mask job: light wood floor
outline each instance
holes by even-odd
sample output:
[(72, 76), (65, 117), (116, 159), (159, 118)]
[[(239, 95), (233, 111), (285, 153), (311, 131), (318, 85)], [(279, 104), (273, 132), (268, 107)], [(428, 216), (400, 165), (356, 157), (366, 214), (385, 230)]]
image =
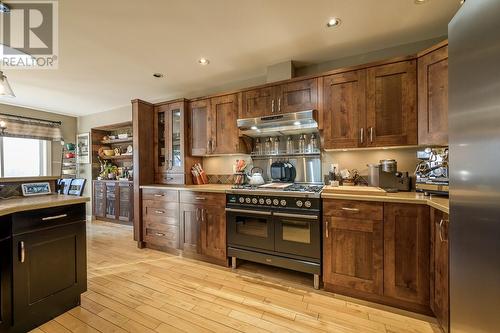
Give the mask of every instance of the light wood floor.
[(308, 276), (288, 274), (282, 271), (267, 277), (267, 268), (245, 265), (235, 273), (228, 269), (147, 249), (139, 250), (131, 239), (131, 228), (103, 222), (94, 222), (88, 224), (88, 291), (82, 296), (82, 305), (33, 330), (38, 333), (67, 332), (246, 332), (350, 332), (440, 332), (439, 328), (431, 318), (408, 315), (401, 311), (362, 302), (320, 291), (313, 290)]

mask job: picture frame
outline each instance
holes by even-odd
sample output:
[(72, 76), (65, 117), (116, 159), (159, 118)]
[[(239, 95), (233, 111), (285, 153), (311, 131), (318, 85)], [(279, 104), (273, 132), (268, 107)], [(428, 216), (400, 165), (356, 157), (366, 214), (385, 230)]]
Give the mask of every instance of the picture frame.
[(49, 182), (41, 182), (37, 183), (25, 183), (21, 184), (21, 185), (23, 196), (30, 196), (45, 195), (50, 194), (52, 193), (51, 189), (50, 184)]

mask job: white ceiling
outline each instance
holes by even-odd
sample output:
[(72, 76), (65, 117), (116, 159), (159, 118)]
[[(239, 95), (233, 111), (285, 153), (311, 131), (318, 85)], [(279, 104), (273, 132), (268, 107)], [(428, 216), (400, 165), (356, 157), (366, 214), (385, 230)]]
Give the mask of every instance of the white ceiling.
[[(266, 66), (290, 59), (311, 64), (445, 35), (447, 31), (447, 24), (459, 7), (458, 0), (429, 0), (426, 4), (417, 5), (412, 0), (163, 0), (61, 0), (59, 4), (59, 70), (4, 70), (17, 96), (13, 99), (2, 98), (0, 102), (79, 116), (86, 115), (128, 105), (131, 99), (138, 98), (153, 101), (190, 95), (194, 92), (213, 88), (237, 81), (265, 75)], [(342, 24), (336, 29), (326, 29), (325, 24), (331, 15), (342, 18)], [(200, 66), (196, 61), (202, 56), (209, 58), (211, 63), (207, 66)], [(164, 79), (152, 78), (153, 71), (165, 73)]]

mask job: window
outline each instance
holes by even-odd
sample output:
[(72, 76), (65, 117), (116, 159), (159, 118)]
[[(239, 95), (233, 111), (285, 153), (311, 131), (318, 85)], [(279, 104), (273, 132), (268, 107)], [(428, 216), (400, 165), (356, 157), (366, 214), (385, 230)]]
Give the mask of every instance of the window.
[(51, 142), (44, 140), (20, 138), (6, 137), (0, 137), (0, 165), (1, 163), (0, 174), (1, 177), (20, 177), (43, 176), (51, 175), (50, 165), (51, 161), (50, 155), (51, 147)]

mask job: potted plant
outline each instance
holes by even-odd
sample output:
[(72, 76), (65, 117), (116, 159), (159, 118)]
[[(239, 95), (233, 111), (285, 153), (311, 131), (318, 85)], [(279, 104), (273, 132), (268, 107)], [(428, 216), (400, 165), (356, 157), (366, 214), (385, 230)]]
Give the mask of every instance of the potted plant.
[(111, 180), (116, 179), (117, 172), (118, 170), (117, 166), (112, 164), (107, 164), (109, 163), (105, 162), (101, 173), (100, 172), (100, 177), (105, 178), (107, 178)]

